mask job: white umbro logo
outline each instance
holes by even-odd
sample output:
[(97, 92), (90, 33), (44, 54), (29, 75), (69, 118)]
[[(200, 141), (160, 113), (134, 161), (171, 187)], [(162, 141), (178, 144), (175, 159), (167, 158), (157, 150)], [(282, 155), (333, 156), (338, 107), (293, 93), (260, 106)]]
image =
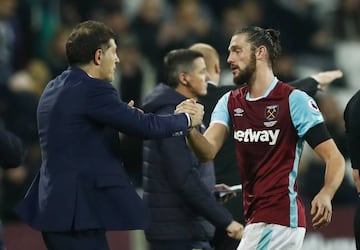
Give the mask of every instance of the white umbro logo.
[(243, 116), (244, 110), (241, 108), (238, 108), (234, 109), (234, 116)]

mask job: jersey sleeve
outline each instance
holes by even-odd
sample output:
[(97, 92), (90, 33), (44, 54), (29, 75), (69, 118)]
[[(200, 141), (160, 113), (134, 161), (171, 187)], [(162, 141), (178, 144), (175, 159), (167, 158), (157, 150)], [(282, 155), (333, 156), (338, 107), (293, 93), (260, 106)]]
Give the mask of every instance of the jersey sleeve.
[(289, 97), (290, 113), (293, 124), (297, 131), (298, 136), (302, 138), (307, 132), (311, 128), (325, 121), (324, 120), (322, 115), (314, 99), (309, 96), (304, 92), (299, 90), (293, 90)]
[(222, 96), (217, 103), (213, 111), (211, 116), (211, 120), (210, 124), (215, 123), (220, 123), (227, 127), (229, 129), (231, 126), (231, 120), (229, 115), (228, 108), (227, 106), (230, 93), (230, 91), (229, 91)]

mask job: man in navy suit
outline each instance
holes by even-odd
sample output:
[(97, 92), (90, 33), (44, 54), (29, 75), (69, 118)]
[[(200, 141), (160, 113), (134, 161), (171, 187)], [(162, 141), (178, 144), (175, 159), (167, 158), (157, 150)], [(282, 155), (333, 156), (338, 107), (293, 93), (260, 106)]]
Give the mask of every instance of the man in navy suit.
[(39, 136), (42, 153), (42, 164), (39, 172), (17, 210), (20, 217), (33, 228), (41, 231), (46, 247), (51, 250), (109, 250), (105, 235), (106, 230), (126, 230), (146, 228), (149, 222), (148, 211), (132, 186), (121, 162), (109, 147), (105, 131), (111, 130), (116, 131), (114, 139), (119, 139), (118, 132), (138, 137), (155, 139), (174, 136), (185, 136), (189, 127), (200, 125), (203, 114), (203, 106), (193, 102), (193, 111), (186, 114), (157, 116), (153, 114), (145, 114), (122, 101), (110, 83), (113, 79), (116, 65), (119, 61), (116, 51), (115, 33), (101, 22), (87, 21), (76, 26), (66, 42), (66, 50), (69, 68), (53, 80), (48, 83), (41, 97), (37, 111)]

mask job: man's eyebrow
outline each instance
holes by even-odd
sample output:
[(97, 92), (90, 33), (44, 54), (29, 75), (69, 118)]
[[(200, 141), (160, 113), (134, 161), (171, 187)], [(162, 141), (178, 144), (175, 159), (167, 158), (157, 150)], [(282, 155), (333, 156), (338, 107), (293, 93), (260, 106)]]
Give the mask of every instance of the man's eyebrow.
[(228, 47), (228, 51), (235, 50), (233, 49), (238, 49), (241, 47), (238, 45), (232, 45)]

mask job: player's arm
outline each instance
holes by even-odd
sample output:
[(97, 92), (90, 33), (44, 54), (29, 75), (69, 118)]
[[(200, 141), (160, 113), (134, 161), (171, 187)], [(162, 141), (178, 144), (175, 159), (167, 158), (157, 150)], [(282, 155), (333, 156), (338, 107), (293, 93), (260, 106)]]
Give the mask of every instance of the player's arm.
[(323, 187), (311, 202), (311, 207), (312, 223), (314, 228), (319, 228), (327, 225), (331, 221), (332, 209), (331, 201), (336, 191), (340, 185), (343, 179), (345, 170), (345, 163), (344, 159), (330, 135), (326, 127), (321, 113), (314, 100), (303, 92), (298, 90), (294, 90), (289, 97), (290, 105), (290, 109), (292, 120), (300, 138), (304, 138), (319, 156), (324, 160), (326, 167)]
[(326, 71), (320, 72), (311, 76), (318, 84), (318, 89), (322, 91), (325, 90), (326, 87), (335, 80), (340, 78), (343, 77), (343, 72), (340, 70), (333, 70), (329, 71)]
[(195, 129), (191, 129), (188, 134), (187, 138), (190, 146), (197, 157), (202, 161), (206, 161), (214, 159), (216, 155), (222, 146), (225, 140), (228, 135), (228, 130), (226, 126), (220, 123), (212, 123), (209, 128), (205, 131), (204, 135), (203, 135)]
[(320, 192), (323, 192), (330, 196), (332, 199), (336, 191), (339, 187), (343, 179), (345, 171), (345, 163), (344, 159), (342, 155), (338, 149), (333, 139), (329, 139), (317, 145), (314, 149), (315, 151), (324, 161), (326, 166), (325, 178), (324, 181), (324, 185)]
[[(230, 119), (228, 110), (227, 105), (230, 91), (222, 96), (216, 105), (213, 111), (211, 118), (211, 122), (209, 127), (203, 135), (194, 129), (190, 130), (187, 137), (189, 144), (193, 151), (200, 160), (205, 161), (214, 159), (216, 155), (222, 146), (228, 134), (230, 123)], [(186, 102), (178, 105), (176, 109), (176, 113), (181, 112), (189, 112), (186, 108)]]
[[(311, 211), (313, 227), (318, 228), (325, 226), (331, 221), (332, 211), (331, 201), (334, 197), (335, 193), (341, 184), (344, 177), (345, 169), (345, 162), (343, 157), (339, 151), (333, 139), (327, 139), (314, 147), (314, 151), (322, 158), (325, 163), (326, 169), (325, 171), (324, 184), (320, 191), (314, 198), (311, 204), (312, 206)], [(326, 133), (319, 130), (318, 134), (319, 133)], [(324, 125), (323, 127), (324, 131), (326, 129)], [(321, 130), (321, 126), (317, 126), (320, 128)]]
[(305, 138), (310, 145), (314, 150), (322, 159), (325, 163), (326, 168), (323, 187), (313, 199), (311, 203), (311, 208), (312, 224), (315, 229), (326, 226), (331, 222), (332, 212), (332, 207), (331, 202), (344, 177), (345, 169), (345, 161), (333, 140), (330, 136), (323, 122), (311, 128), (306, 134)]
[(311, 77), (304, 78), (289, 82), (289, 84), (307, 93), (307, 94), (311, 96), (315, 96), (316, 92), (319, 90), (323, 90), (331, 83), (337, 79), (341, 78), (343, 75), (342, 71), (338, 70), (334, 70), (330, 71), (325, 71), (309, 76)]

